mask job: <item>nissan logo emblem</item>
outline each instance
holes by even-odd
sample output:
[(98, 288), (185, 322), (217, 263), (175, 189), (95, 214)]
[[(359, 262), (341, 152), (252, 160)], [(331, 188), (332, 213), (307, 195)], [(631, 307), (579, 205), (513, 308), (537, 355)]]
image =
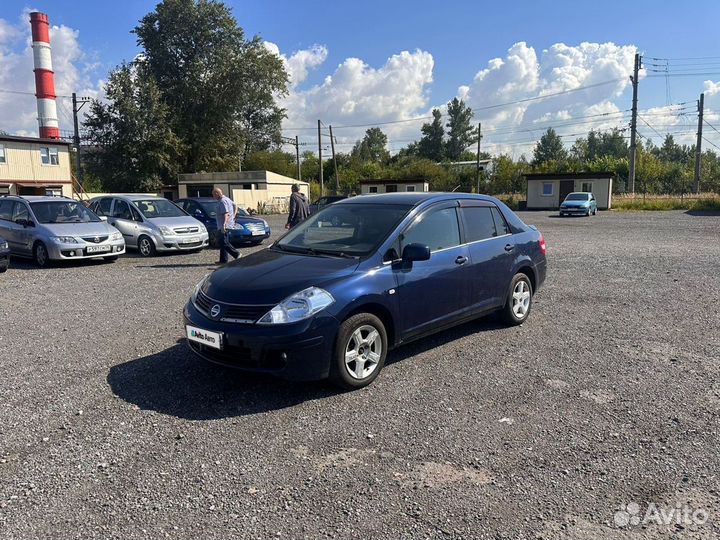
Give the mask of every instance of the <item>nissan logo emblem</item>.
[(210, 313), (211, 317), (216, 318), (220, 315), (221, 307), (219, 304), (214, 304), (210, 310)]

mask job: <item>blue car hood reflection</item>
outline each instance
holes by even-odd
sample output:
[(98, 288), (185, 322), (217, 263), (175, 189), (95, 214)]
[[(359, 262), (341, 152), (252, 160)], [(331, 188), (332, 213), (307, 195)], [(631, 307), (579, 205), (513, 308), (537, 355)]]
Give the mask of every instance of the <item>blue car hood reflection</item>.
[(353, 273), (359, 264), (358, 260), (320, 256), (311, 256), (290, 254), (266, 249), (241, 258), (213, 272), (204, 290), (208, 296), (218, 301), (239, 304), (276, 304), (292, 294), (311, 286), (325, 287)]

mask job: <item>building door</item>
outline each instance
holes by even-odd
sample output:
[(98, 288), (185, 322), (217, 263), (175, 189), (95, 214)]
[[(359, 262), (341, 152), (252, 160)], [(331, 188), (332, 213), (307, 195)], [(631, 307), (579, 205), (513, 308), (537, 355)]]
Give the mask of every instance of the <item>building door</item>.
[(574, 191), (574, 180), (561, 180), (559, 188), (559, 201), (558, 205), (564, 201), (566, 196)]

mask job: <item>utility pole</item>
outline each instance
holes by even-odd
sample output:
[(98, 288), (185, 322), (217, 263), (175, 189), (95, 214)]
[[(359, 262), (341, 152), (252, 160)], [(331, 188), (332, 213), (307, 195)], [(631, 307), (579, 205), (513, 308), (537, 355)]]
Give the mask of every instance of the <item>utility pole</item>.
[(337, 164), (335, 150), (335, 144), (332, 130), (332, 126), (330, 124), (329, 128), (329, 132), (331, 141), (331, 147), (333, 159), (335, 179), (335, 194), (338, 195), (339, 193), (339, 180)]
[(693, 192), (698, 194), (700, 190), (701, 161), (702, 155), (702, 140), (703, 124), (704, 102), (704, 93), (701, 93), (699, 102), (698, 103), (698, 125), (695, 164)]
[(320, 196), (324, 195), (323, 165), (322, 156), (322, 145), (321, 124), (321, 120), (318, 119), (318, 143), (319, 165), (319, 175), (320, 187), (321, 193), (320, 191)]
[(80, 187), (83, 188), (83, 174), (81, 166), (80, 143), (78, 116), (78, 112), (84, 105), (90, 101), (88, 98), (80, 98), (80, 105), (78, 108), (78, 100), (75, 92), (72, 92), (72, 99), (73, 117), (74, 131), (73, 142), (76, 152), (76, 164), (77, 180)]
[(635, 177), (636, 155), (637, 110), (638, 92), (638, 77), (642, 59), (639, 53), (635, 53), (633, 75), (631, 78), (633, 89), (632, 107), (631, 128), (630, 150), (629, 167), (629, 175), (627, 188), (629, 192), (635, 193)]
[(477, 189), (476, 193), (480, 194), (480, 176), (481, 178), (480, 169), (480, 151), (482, 135), (481, 130), (481, 122), (478, 125), (478, 131), (477, 154), (477, 168), (476, 172), (477, 180)]
[(297, 166), (297, 178), (299, 182), (302, 181), (301, 168), (300, 152), (299, 147), (299, 138), (296, 134), (295, 139), (296, 154)]

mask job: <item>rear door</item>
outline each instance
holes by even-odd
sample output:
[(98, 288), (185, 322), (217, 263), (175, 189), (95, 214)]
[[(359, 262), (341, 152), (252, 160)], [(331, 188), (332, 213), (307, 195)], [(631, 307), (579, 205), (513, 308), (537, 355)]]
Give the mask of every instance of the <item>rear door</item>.
[[(16, 201), (13, 208), (13, 212), (11, 220), (14, 228), (13, 235), (16, 246), (16, 251), (24, 255), (31, 255), (34, 241), (34, 232), (39, 224), (35, 222), (26, 203), (20, 201)], [(35, 227), (26, 227), (17, 223), (22, 220), (35, 223)]]
[(460, 209), (465, 237), (471, 260), (472, 285), (468, 293), (472, 295), (473, 310), (482, 311), (500, 306), (504, 301), (511, 278), (511, 271), (515, 248), (509, 228), (503, 216), (496, 206), (490, 202), (471, 200), (462, 200)]
[(4, 238), (8, 243), (11, 250), (17, 254), (18, 249), (15, 232), (17, 227), (12, 221), (12, 218), (14, 210), (15, 201), (4, 199), (0, 199), (0, 236)]
[(401, 315), (401, 332), (404, 339), (423, 333), (461, 317), (468, 308), (470, 300), (467, 290), (471, 286), (469, 268), (469, 254), (466, 246), (461, 245), (457, 201), (434, 206), (420, 214), (399, 237), (397, 252), (401, 254), (404, 247), (412, 243), (427, 245), (431, 251), (431, 258), (426, 261), (417, 261), (409, 265), (395, 262), (393, 266), (398, 285), (397, 292)]

